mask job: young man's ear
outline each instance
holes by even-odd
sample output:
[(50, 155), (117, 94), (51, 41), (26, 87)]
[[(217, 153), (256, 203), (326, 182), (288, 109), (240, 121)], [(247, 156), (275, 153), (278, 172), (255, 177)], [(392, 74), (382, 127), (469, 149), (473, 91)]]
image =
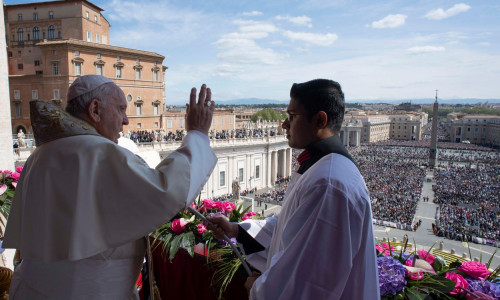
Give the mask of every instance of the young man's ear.
[(317, 128), (323, 129), (327, 127), (328, 127), (328, 118), (326, 112), (322, 111), (319, 111), (316, 116), (317, 116), (316, 123), (316, 125), (319, 127)]
[(101, 105), (100, 104), (99, 100), (95, 99), (92, 99), (88, 107), (88, 111), (87, 111), (89, 119), (96, 123), (100, 122)]

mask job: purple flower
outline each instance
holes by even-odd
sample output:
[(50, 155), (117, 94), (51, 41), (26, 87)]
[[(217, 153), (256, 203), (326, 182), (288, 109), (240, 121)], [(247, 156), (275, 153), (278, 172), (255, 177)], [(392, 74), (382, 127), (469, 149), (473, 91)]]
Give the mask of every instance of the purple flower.
[(383, 256), (377, 258), (378, 271), (379, 277), (379, 282), (380, 294), (381, 296), (390, 294), (394, 295), (404, 289), (406, 284), (405, 275), (405, 269), (403, 265), (397, 260), (389, 256)]
[(469, 285), (469, 289), (473, 291), (478, 291), (490, 296), (494, 298), (495, 299), (500, 299), (500, 285), (486, 280), (478, 280), (471, 278), (467, 278), (466, 280), (468, 281)]

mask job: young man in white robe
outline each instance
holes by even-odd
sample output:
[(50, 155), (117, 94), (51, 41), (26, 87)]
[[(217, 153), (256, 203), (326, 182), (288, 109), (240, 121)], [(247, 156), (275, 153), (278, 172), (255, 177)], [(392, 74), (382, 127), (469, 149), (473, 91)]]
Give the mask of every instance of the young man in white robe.
[(194, 201), (214, 168), (217, 159), (209, 144), (208, 135), (214, 108), (210, 90), (203, 84), (196, 103), (196, 89), (192, 88), (186, 116), (186, 135), (180, 148), (163, 160), (155, 169), (151, 169), (129, 150), (117, 145), (119, 134), (129, 122), (126, 114), (127, 104), (123, 91), (109, 79), (96, 75), (79, 76), (68, 89), (67, 113), (58, 107), (42, 101), (31, 101), (31, 119), (37, 147), (26, 162), (16, 191), (7, 225), (3, 247), (20, 249), (22, 261), (15, 270), (10, 287), (10, 299), (138, 299), (135, 283), (140, 272), (146, 248), (145, 236), (186, 208)]
[(264, 220), (248, 220), (238, 224), (229, 222), (221, 216), (209, 219), (215, 224), (208, 227), (219, 237), (224, 232), (231, 237), (235, 237), (243, 246), (249, 262), (263, 274), (255, 273), (247, 279), (246, 285), (250, 299), (268, 300), (285, 299), (380, 299), (379, 291), (375, 248), (369, 195), (364, 181), (350, 155), (340, 141), (339, 134), (344, 115), (344, 96), (339, 83), (330, 80), (318, 79), (292, 86), (290, 94), (291, 99), (287, 109), (288, 117), (283, 124), (290, 147), (304, 150), (298, 157), (299, 169), (293, 173), (285, 194), (284, 204), (278, 217)]

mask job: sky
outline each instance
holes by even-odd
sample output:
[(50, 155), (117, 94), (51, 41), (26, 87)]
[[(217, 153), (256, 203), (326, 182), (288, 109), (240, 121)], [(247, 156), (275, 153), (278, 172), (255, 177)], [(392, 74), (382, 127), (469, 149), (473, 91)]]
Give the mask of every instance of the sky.
[[(186, 103), (191, 88), (206, 83), (212, 90), (214, 101), (248, 98), (288, 100), (290, 87), (295, 82), (303, 82), (317, 78), (325, 78), (337, 81), (341, 84), (347, 101), (362, 100), (408, 100), (434, 97), (436, 88), (440, 99), (484, 98), (500, 98), (500, 0), (486, 0), (465, 2), (432, 0), (416, 1), (278, 0), (216, 0), (150, 0), (96, 0), (91, 2), (104, 9), (103, 14), (110, 23), (110, 44), (155, 52), (166, 57), (163, 63), (168, 67), (166, 74), (166, 103)], [(6, 5), (38, 1), (3, 0)]]

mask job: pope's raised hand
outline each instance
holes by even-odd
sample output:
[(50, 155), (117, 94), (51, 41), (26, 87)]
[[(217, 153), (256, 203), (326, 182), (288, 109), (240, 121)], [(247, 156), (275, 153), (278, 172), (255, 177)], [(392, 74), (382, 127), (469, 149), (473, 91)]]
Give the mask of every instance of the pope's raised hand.
[(215, 105), (214, 101), (211, 100), (211, 91), (209, 87), (208, 89), (204, 83), (201, 87), (198, 97), (198, 101), (196, 101), (196, 88), (191, 88), (190, 99), (190, 103), (186, 105), (186, 127), (187, 131), (193, 130), (197, 130), (207, 135), (212, 122), (213, 113)]

